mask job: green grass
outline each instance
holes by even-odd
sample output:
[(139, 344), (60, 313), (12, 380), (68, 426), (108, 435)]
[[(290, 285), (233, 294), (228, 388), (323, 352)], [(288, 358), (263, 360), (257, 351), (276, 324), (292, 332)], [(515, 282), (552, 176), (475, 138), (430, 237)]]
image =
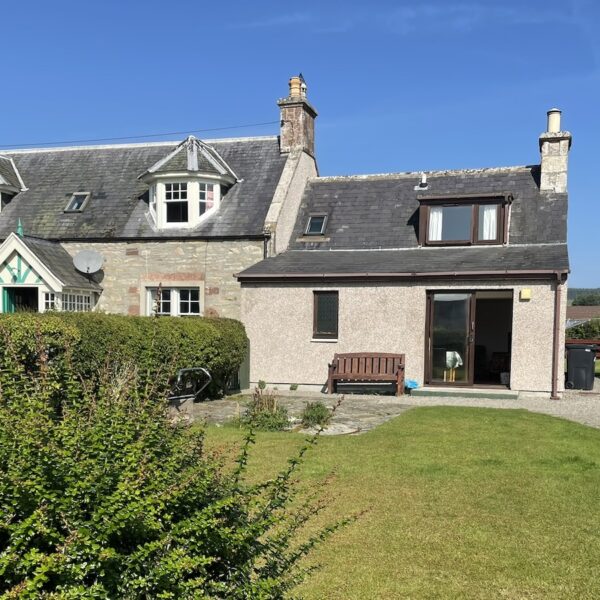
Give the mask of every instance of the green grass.
[[(337, 475), (325, 489), (332, 497), (328, 514), (319, 517), (321, 523), (366, 509), (366, 513), (323, 545), (311, 559), (324, 565), (298, 591), (308, 599), (401, 598), (600, 598), (600, 431), (555, 418), (521, 411), (448, 407), (417, 408), (362, 436), (322, 438), (302, 469), (303, 479), (308, 486), (318, 486), (332, 470)], [(300, 444), (303, 436), (287, 433), (260, 434), (252, 455), (250, 477), (273, 475)], [(209, 428), (208, 444), (220, 445), (241, 439), (240, 430)]]

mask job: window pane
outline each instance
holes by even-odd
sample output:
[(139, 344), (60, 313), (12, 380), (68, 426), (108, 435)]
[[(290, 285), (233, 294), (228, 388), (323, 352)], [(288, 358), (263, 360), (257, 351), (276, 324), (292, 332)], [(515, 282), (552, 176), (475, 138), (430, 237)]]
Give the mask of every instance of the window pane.
[(429, 224), (428, 237), (429, 241), (441, 241), (442, 237), (442, 231), (443, 209), (442, 207), (431, 207), (429, 210)]
[(187, 201), (185, 202), (170, 202), (166, 204), (167, 212), (167, 223), (184, 223), (188, 221), (188, 205)]
[(454, 206), (442, 207), (442, 229), (441, 241), (471, 241), (471, 228), (472, 206), (468, 205), (466, 206)]
[(324, 226), (325, 222), (325, 216), (310, 216), (309, 219), (308, 225), (306, 233), (309, 234), (319, 234), (323, 233)]
[(314, 292), (315, 307), (314, 324), (314, 337), (337, 337), (338, 331), (338, 292)]
[(192, 289), (180, 289), (179, 292), (180, 297), (179, 308), (179, 313), (182, 315), (196, 315), (200, 314), (199, 295), (199, 290), (191, 288)]
[(498, 204), (491, 204), (489, 205), (481, 205), (477, 208), (479, 213), (478, 220), (478, 241), (492, 241), (497, 239), (498, 235)]

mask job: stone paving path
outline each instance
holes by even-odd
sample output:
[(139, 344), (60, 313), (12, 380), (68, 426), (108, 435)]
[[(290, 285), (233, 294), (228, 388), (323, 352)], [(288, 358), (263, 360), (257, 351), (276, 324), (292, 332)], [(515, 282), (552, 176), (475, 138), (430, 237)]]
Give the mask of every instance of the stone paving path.
[[(335, 435), (365, 432), (402, 413), (410, 407), (403, 399), (392, 396), (380, 396), (346, 395), (336, 410), (331, 424), (323, 433), (327, 435)], [(192, 404), (190, 412), (194, 419), (205, 419), (208, 423), (221, 424), (243, 414), (247, 396), (237, 397)], [(311, 401), (320, 400), (327, 406), (331, 408), (337, 403), (340, 396), (328, 396), (321, 394), (300, 394), (296, 395), (278, 395), (279, 402), (288, 409), (288, 413), (292, 419), (292, 423), (299, 423), (299, 418), (307, 403)]]
[[(543, 398), (529, 397), (514, 399), (486, 399), (455, 397), (412, 397), (408, 395), (400, 397), (378, 395), (347, 394), (337, 409), (331, 424), (323, 434), (328, 435), (355, 434), (366, 432), (413, 407), (449, 405), (456, 406), (485, 407), (504, 409), (522, 409), (563, 418), (594, 427), (600, 428), (600, 393), (595, 392), (566, 392), (561, 400), (551, 400)], [(218, 400), (196, 403), (187, 403), (180, 408), (194, 419), (206, 420), (208, 423), (221, 424), (243, 413), (248, 396), (235, 396)], [(280, 403), (287, 407), (289, 415), (298, 423), (298, 419), (307, 402), (319, 400), (331, 408), (341, 396), (315, 393), (301, 393), (279, 392), (278, 397)]]

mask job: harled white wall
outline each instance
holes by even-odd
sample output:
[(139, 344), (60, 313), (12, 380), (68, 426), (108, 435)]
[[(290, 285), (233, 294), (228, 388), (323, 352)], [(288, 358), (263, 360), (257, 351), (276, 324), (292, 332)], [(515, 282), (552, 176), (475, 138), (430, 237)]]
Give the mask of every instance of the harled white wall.
[[(499, 289), (514, 290), (511, 379), (511, 389), (523, 391), (551, 392), (554, 307), (554, 284), (531, 281), (504, 282), (500, 284), (491, 282), (452, 283), (350, 284), (321, 286), (301, 285), (266, 285), (244, 284), (242, 288), (242, 316), (250, 341), (250, 381), (255, 382), (262, 379), (271, 384), (282, 386), (293, 383), (304, 385), (324, 385), (327, 378), (327, 366), (335, 353), (368, 351), (404, 353), (406, 357), (406, 377), (423, 383), (425, 358), (424, 337), (426, 317), (426, 290), (460, 290)], [(313, 315), (313, 290), (339, 290), (339, 336), (336, 342), (312, 341)], [(523, 287), (532, 289), (532, 300), (521, 301), (518, 294)], [(563, 353), (560, 353), (559, 373), (564, 372)], [(564, 324), (566, 293), (565, 285), (562, 310)], [(559, 390), (563, 389), (563, 378), (559, 376)]]

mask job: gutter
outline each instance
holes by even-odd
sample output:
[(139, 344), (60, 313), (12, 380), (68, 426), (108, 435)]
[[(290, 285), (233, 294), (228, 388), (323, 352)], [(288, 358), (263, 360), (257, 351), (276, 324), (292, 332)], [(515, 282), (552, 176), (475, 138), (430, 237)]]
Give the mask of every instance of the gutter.
[(497, 278), (503, 277), (545, 279), (552, 278), (560, 274), (566, 274), (566, 271), (560, 271), (543, 269), (541, 270), (506, 270), (484, 271), (455, 271), (433, 272), (410, 272), (404, 273), (382, 272), (325, 273), (275, 273), (247, 274), (243, 272), (233, 275), (242, 282), (283, 281), (321, 281), (329, 279), (334, 280), (391, 279), (430, 279), (434, 278), (455, 279), (474, 279)]

